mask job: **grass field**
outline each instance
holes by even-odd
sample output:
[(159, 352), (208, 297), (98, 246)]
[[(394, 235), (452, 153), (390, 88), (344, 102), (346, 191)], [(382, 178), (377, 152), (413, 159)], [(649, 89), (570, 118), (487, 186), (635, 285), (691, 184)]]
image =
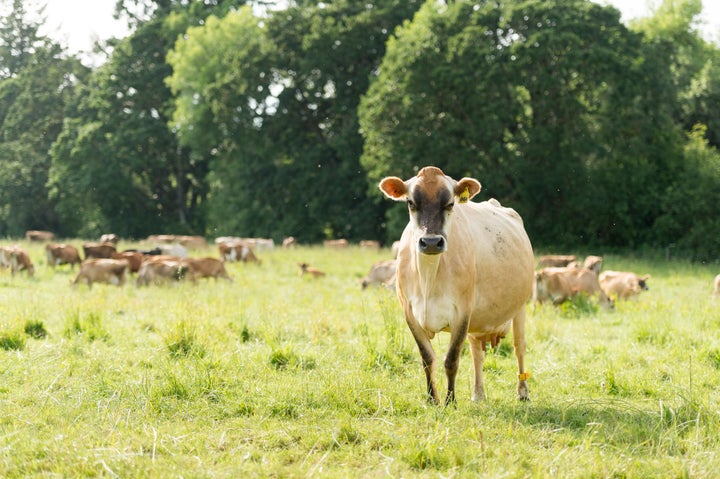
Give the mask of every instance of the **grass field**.
[[(391, 257), (389, 251), (327, 251), (314, 247), (259, 253), (263, 265), (228, 264), (233, 283), (209, 281), (165, 287), (69, 286), (76, 272), (63, 265), (54, 271), (45, 264), (42, 246), (21, 242), (37, 266), (34, 278), (14, 277), (0, 269), (0, 477), (216, 478), (221, 477), (482, 477), (577, 478), (720, 477), (720, 300), (711, 299), (712, 279), (720, 267), (605, 255), (605, 268), (650, 273), (649, 288), (636, 302), (621, 302), (610, 312), (581, 300), (561, 307), (528, 305), (527, 336), (531, 402), (515, 400), (516, 366), (510, 337), (486, 357), (485, 372), (486, 402), (471, 403), (472, 367), (467, 347), (461, 358), (456, 407), (434, 407), (424, 400), (425, 381), (418, 354), (393, 292), (378, 287), (362, 291), (358, 282), (374, 261)], [(299, 277), (297, 263), (303, 260), (328, 272), (325, 278)], [(449, 335), (440, 333), (432, 343), (442, 357)], [(444, 373), (438, 372), (439, 393), (445, 394)], [(192, 254), (217, 255), (214, 249)]]

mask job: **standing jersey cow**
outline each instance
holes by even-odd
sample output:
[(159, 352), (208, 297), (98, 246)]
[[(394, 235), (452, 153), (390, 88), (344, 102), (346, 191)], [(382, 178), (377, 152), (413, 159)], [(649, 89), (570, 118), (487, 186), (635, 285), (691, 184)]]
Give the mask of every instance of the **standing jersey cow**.
[(467, 336), (474, 364), (475, 382), (472, 398), (476, 402), (485, 398), (482, 373), (486, 343), (490, 342), (493, 346), (513, 328), (513, 337), (518, 366), (517, 394), (520, 399), (529, 400), (527, 380), (530, 374), (525, 371), (525, 306), (532, 293), (534, 262), (532, 247), (524, 228), (521, 217), (512, 209), (503, 207), (494, 199), (479, 203), (468, 202), (482, 189), (480, 183), (471, 177), (455, 181), (436, 167), (425, 167), (414, 177), (406, 181), (396, 177), (385, 177), (378, 186), (390, 199), (408, 202), (410, 220), (401, 237), (398, 254), (396, 289), (408, 325), (419, 348), (430, 400), (439, 405), (439, 398), (434, 381), (436, 357), (430, 340), (440, 331), (450, 331), (450, 342), (444, 363), (448, 386), (445, 404), (455, 402), (455, 383), (461, 351)]

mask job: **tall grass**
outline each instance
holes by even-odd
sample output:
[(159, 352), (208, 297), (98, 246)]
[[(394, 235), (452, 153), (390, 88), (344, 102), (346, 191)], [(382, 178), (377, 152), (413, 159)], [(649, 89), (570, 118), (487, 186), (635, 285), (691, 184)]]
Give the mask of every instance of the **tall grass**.
[[(227, 264), (233, 283), (212, 281), (143, 288), (102, 285), (69, 287), (76, 272), (66, 267), (48, 268), (40, 245), (24, 244), (36, 265), (36, 277), (0, 275), (0, 477), (532, 477), (717, 477), (720, 461), (720, 301), (711, 299), (711, 281), (719, 268), (681, 262), (606, 255), (605, 268), (651, 273), (650, 288), (636, 301), (619, 302), (611, 312), (583, 300), (561, 307), (528, 305), (527, 330), (531, 401), (523, 404), (515, 399), (516, 370), (511, 337), (487, 354), (485, 369), (486, 402), (471, 403), (472, 367), (467, 347), (461, 358), (456, 407), (428, 406), (419, 356), (393, 292), (383, 288), (360, 289), (359, 281), (374, 261), (390, 257), (389, 251), (328, 251), (314, 247), (260, 253), (263, 265)], [(297, 264), (303, 260), (328, 272), (320, 279), (299, 276)], [(444, 355), (449, 337), (441, 333), (432, 341), (440, 358)], [(442, 389), (444, 373), (438, 370), (438, 382)], [(193, 254), (215, 255), (211, 249)]]

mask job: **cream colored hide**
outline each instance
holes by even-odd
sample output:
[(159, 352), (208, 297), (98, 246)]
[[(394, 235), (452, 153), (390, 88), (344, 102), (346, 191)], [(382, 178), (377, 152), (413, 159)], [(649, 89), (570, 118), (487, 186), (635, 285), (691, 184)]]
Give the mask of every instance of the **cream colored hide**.
[(622, 299), (636, 299), (641, 292), (648, 290), (647, 281), (651, 275), (640, 276), (632, 272), (610, 271), (605, 271), (600, 274), (599, 278), (599, 282), (602, 289), (608, 297)]
[(378, 184), (384, 194), (395, 201), (407, 201), (410, 219), (401, 237), (397, 260), (397, 294), (404, 311), (407, 323), (419, 348), (426, 377), (429, 400), (438, 405), (439, 398), (434, 381), (434, 370), (438, 362), (430, 340), (440, 331), (450, 332), (450, 342), (444, 362), (448, 385), (446, 404), (455, 402), (455, 383), (461, 351), (467, 336), (473, 360), (475, 381), (472, 399), (476, 402), (485, 398), (482, 373), (486, 343), (494, 345), (512, 329), (518, 368), (517, 394), (520, 399), (529, 400), (527, 380), (530, 374), (525, 371), (525, 306), (532, 293), (534, 261), (532, 247), (524, 228), (522, 219), (513, 209), (503, 207), (494, 199), (479, 203), (468, 202), (482, 189), (480, 183), (471, 177), (455, 181), (436, 167), (425, 167), (414, 177), (406, 181), (396, 177), (386, 177)]

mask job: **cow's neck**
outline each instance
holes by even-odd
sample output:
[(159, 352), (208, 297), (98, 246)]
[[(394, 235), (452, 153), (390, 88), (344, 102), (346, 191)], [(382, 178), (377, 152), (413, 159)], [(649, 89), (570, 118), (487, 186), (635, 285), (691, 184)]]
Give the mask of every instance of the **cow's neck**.
[(425, 298), (428, 298), (434, 282), (436, 278), (442, 254), (432, 255), (428, 255), (416, 253), (416, 265), (420, 280), (420, 284)]

